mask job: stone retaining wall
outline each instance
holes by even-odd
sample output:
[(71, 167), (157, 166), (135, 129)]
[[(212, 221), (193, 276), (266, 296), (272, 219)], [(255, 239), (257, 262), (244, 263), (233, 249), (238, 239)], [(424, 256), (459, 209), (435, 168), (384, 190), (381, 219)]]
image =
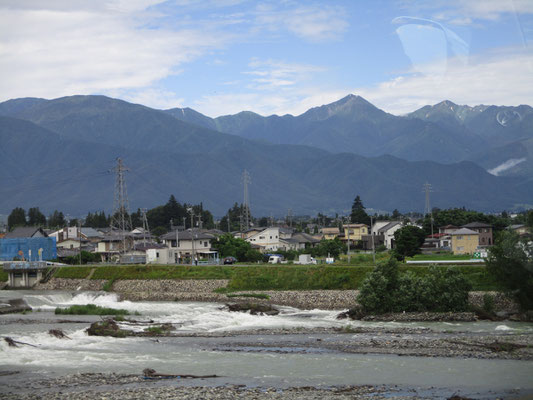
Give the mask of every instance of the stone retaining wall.
[[(218, 302), (250, 301), (252, 299), (245, 297), (228, 297), (224, 294), (214, 293), (215, 289), (227, 287), (228, 280), (122, 280), (114, 282), (112, 286), (112, 291), (118, 293), (122, 299), (133, 301), (195, 301)], [(337, 310), (351, 308), (356, 304), (357, 290), (310, 290), (308, 291), (240, 291), (235, 293), (263, 293), (270, 296), (270, 300), (260, 300), (274, 304), (290, 306), (302, 309), (333, 309)], [(35, 289), (44, 290), (99, 291), (107, 281), (103, 280), (71, 279), (52, 278), (48, 283), (36, 285)], [(470, 303), (479, 306), (483, 305), (483, 296), (487, 293), (493, 296), (495, 311), (517, 312), (518, 306), (499, 292), (470, 292)]]

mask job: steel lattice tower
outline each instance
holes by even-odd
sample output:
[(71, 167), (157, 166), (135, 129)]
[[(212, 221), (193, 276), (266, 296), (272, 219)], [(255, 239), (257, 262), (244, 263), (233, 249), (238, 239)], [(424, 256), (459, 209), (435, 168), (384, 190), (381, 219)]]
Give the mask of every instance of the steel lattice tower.
[(117, 158), (117, 166), (111, 170), (116, 173), (116, 178), (114, 200), (114, 206), (111, 221), (111, 228), (118, 229), (123, 238), (123, 246), (122, 250), (126, 251), (126, 242), (125, 244), (126, 233), (132, 231), (132, 226), (131, 217), (129, 211), (129, 203), (127, 193), (125, 178), (125, 172), (130, 170), (124, 166), (121, 158)]
[(432, 210), (430, 206), (430, 194), (432, 191), (432, 185), (426, 182), (423, 186), (423, 188), (425, 192), (425, 210), (424, 215), (428, 215), (430, 216), (431, 226), (431, 235), (433, 235), (433, 219)]
[(245, 169), (242, 176), (244, 191), (244, 208), (243, 212), (244, 214), (244, 226), (247, 231), (250, 227), (250, 221), (251, 217), (249, 199), (248, 188), (248, 184), (252, 183), (251, 182), (251, 179), (249, 174), (247, 170)]

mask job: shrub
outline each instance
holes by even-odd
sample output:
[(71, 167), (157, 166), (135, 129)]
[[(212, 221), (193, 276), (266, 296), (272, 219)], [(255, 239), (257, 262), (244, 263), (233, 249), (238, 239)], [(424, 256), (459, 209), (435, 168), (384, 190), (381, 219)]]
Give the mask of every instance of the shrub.
[(85, 305), (74, 305), (70, 307), (66, 308), (55, 308), (55, 314), (76, 315), (129, 315), (129, 311), (122, 309), (117, 309), (100, 307), (93, 304), (89, 304)]
[(380, 264), (372, 271), (362, 283), (360, 293), (357, 299), (364, 312), (374, 314), (380, 314), (390, 312), (399, 312), (403, 311), (410, 312), (433, 311), (439, 312), (456, 311), (465, 311), (468, 306), (468, 293), (471, 289), (471, 284), (459, 271), (449, 268), (430, 267), (425, 275), (417, 275), (412, 272), (408, 272), (400, 275), (397, 262), (392, 258), (388, 262)]
[(483, 294), (483, 300), (482, 307), (483, 311), (484, 311), (489, 314), (493, 314), (494, 313), (495, 305), (494, 297), (488, 293)]

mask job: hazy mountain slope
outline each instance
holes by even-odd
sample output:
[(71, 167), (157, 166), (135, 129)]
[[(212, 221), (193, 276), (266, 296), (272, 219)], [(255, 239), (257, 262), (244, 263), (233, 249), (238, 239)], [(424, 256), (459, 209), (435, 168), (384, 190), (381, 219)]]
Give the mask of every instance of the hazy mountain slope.
[[(301, 115), (295, 117), (290, 115), (264, 117), (251, 112), (243, 112), (233, 115), (224, 116), (213, 119), (195, 117), (195, 121), (205, 126), (244, 137), (276, 143), (296, 144), (312, 146), (332, 152), (350, 152), (366, 156), (392, 155), (410, 160), (432, 160), (442, 162), (454, 162), (467, 158), (479, 150), (480, 140), (476, 135), (464, 135), (464, 128), (455, 129), (437, 124), (431, 121), (424, 121), (414, 118), (399, 117), (386, 113), (359, 96), (350, 95), (333, 103), (313, 108)], [(174, 109), (165, 111), (181, 120), (193, 121), (186, 109)]]
[(181, 121), (165, 113), (142, 106), (102, 96), (72, 96), (36, 103), (11, 113), (6, 112), (5, 103), (0, 104), (0, 115), (7, 115), (32, 122), (57, 133), (62, 137), (96, 143), (109, 144), (134, 149), (174, 151), (179, 153), (202, 152), (214, 152), (241, 146), (249, 146), (250, 142), (236, 136), (223, 134)]
[(217, 152), (177, 153), (170, 151), (151, 151), (69, 139), (27, 121), (0, 116), (0, 125), (2, 194), (0, 198), (0, 212), (9, 213), (15, 206), (38, 206), (48, 213), (56, 209), (75, 214), (102, 209), (111, 210), (113, 199), (114, 175), (109, 171), (114, 165), (116, 157), (121, 156), (131, 172), (126, 175), (131, 208), (150, 207), (164, 203), (172, 193), (181, 201), (200, 202), (217, 215), (222, 215), (233, 203), (242, 201), (242, 188), (241, 175), (244, 168), (248, 169), (252, 178), (250, 194), (253, 215), (284, 214), (289, 207), (296, 213), (347, 212), (356, 193), (361, 195), (367, 206), (383, 209), (422, 210), (425, 203), (421, 189), (423, 182), (430, 181), (435, 189), (432, 205), (440, 207), (463, 206), (487, 211), (509, 209), (515, 204), (525, 204), (533, 198), (533, 185), (521, 185), (517, 179), (494, 177), (472, 163), (445, 165), (428, 162), (408, 162), (392, 157), (367, 158), (351, 154), (333, 154), (307, 147), (253, 143), (254, 152), (240, 146)]

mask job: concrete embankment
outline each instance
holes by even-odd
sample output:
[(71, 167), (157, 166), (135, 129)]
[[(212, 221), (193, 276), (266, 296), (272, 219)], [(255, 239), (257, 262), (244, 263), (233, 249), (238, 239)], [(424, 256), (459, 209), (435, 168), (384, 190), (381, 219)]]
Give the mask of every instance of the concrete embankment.
[[(193, 301), (222, 302), (235, 301), (237, 298), (213, 292), (217, 289), (226, 287), (229, 280), (196, 280), (192, 279), (182, 280), (175, 280), (117, 280), (113, 284), (110, 290), (120, 295), (120, 299), (134, 301)], [(240, 291), (235, 293), (261, 293), (270, 296), (268, 302), (273, 304), (290, 306), (302, 309), (344, 309), (353, 307), (356, 303), (357, 290), (308, 290), (306, 291)], [(71, 279), (52, 278), (48, 283), (36, 285), (35, 289), (42, 290), (97, 291), (102, 290), (106, 280)], [(497, 292), (470, 292), (470, 303), (479, 306), (483, 304), (483, 295), (489, 293), (493, 296), (495, 311), (517, 312), (517, 306), (502, 294)]]

